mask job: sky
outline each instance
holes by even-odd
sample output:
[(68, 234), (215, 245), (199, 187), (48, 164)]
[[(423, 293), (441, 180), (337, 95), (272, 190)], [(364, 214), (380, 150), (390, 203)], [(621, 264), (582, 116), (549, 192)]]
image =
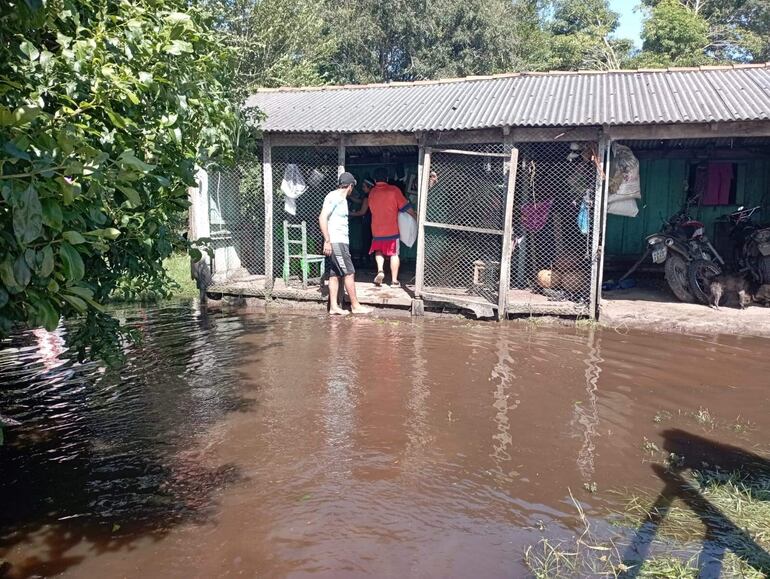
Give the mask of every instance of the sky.
[(639, 10), (639, 0), (610, 0), (610, 4), (612, 9), (620, 14), (620, 25), (615, 35), (620, 38), (628, 38), (632, 39), (637, 47), (641, 47), (641, 43), (640, 36), (642, 24), (642, 14)]

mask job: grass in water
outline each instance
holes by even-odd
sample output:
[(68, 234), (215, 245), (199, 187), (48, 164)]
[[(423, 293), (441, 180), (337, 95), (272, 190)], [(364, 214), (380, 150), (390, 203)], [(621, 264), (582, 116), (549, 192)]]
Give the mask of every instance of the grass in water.
[(191, 277), (190, 257), (186, 254), (179, 253), (171, 256), (163, 261), (163, 266), (171, 281), (170, 286), (161, 291), (145, 287), (138, 287), (133, 280), (124, 280), (112, 294), (111, 301), (115, 303), (154, 302), (168, 297), (180, 299), (188, 299), (200, 296), (194, 281)]
[(172, 288), (172, 295), (176, 298), (191, 298), (198, 297), (199, 293), (194, 280), (192, 280), (191, 276), (190, 257), (186, 254), (176, 254), (164, 260), (164, 267), (167, 273), (177, 287)]
[[(613, 537), (596, 537), (579, 503), (573, 498), (583, 528), (579, 537), (563, 541), (544, 539), (526, 550), (525, 561), (534, 576), (540, 579), (599, 576), (621, 578), (631, 575), (642, 578), (674, 579), (699, 577), (698, 557), (704, 546), (707, 524), (711, 530), (708, 538), (709, 548), (723, 548), (725, 552), (721, 565), (721, 577), (756, 579), (767, 577), (770, 548), (770, 472), (727, 472), (716, 469), (702, 469), (683, 476), (691, 489), (695, 489), (714, 509), (696, 514), (680, 498), (675, 499), (659, 526), (651, 546), (650, 555), (645, 561), (624, 560), (623, 554), (633, 532), (646, 522), (655, 519), (654, 505), (655, 497), (646, 494), (624, 493), (627, 497), (623, 510), (612, 513), (619, 532)], [(724, 525), (725, 520), (733, 525)]]

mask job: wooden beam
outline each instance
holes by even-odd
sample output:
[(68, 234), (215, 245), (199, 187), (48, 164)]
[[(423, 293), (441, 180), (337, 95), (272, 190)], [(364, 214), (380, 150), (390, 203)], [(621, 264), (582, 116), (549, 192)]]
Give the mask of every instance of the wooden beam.
[(418, 231), (416, 261), (415, 293), (416, 297), (420, 298), (424, 289), (425, 257), (425, 223), (426, 219), (430, 172), (431, 162), (431, 149), (427, 147), (423, 150), (422, 167), (422, 172), (419, 185)]
[(604, 206), (603, 199), (604, 183), (610, 179), (606, 173), (604, 165), (606, 157), (607, 139), (603, 136), (599, 142), (597, 154), (601, 164), (596, 169), (596, 181), (593, 199), (593, 215), (591, 223), (592, 243), (591, 264), (590, 304), (589, 309), (591, 318), (596, 320), (598, 313), (598, 307), (601, 297), (601, 288), (598, 282), (600, 278), (599, 271), (600, 254), (603, 250), (603, 218), (602, 211)]
[(345, 140), (344, 136), (339, 137), (338, 150), (338, 177), (345, 171), (346, 151)]
[(269, 136), (274, 146), (339, 146), (340, 137), (344, 137), (345, 145), (349, 147), (358, 146), (402, 146), (406, 145), (417, 146), (419, 141), (415, 133), (368, 133), (354, 134), (324, 133), (265, 133), (264, 138)]
[(502, 235), (503, 231), (496, 229), (479, 228), (475, 227), (459, 225), (424, 221), (424, 226), (429, 227), (458, 231), (476, 233), (491, 235)]
[(600, 128), (598, 127), (567, 127), (545, 128), (536, 128), (526, 127), (514, 128), (511, 132), (512, 139), (515, 143), (538, 142), (560, 142), (583, 141), (597, 141), (599, 138)]
[(436, 148), (432, 150), (435, 153), (443, 153), (463, 155), (473, 156), (488, 157), (499, 157), (508, 159), (509, 155), (505, 153), (497, 153), (474, 151), (451, 149), (440, 149)]
[(759, 147), (737, 148), (733, 149), (727, 148), (715, 148), (711, 149), (705, 148), (671, 149), (639, 149), (634, 151), (635, 156), (639, 159), (670, 159), (707, 160), (737, 161), (748, 160), (761, 160), (770, 158), (770, 142), (764, 151)]
[(770, 121), (742, 121), (740, 122), (671, 124), (653, 125), (625, 126), (613, 126), (606, 129), (609, 137), (614, 141), (625, 140), (656, 140), (679, 139), (707, 139), (737, 137), (770, 137)]
[(465, 130), (466, 131), (447, 131), (427, 133), (426, 136), (427, 143), (433, 146), (464, 144), (495, 143), (503, 143), (504, 136), (502, 128), (495, 128), (493, 129)]
[(603, 139), (605, 146), (603, 165), (603, 169), (606, 178), (603, 180), (601, 192), (601, 221), (599, 226), (601, 229), (601, 235), (598, 248), (597, 280), (596, 281), (596, 297), (595, 310), (588, 313), (594, 320), (599, 320), (601, 315), (602, 299), (602, 289), (604, 273), (606, 238), (608, 215), (607, 211), (608, 205), (610, 174), (612, 170), (611, 162), (612, 158), (612, 139), (604, 137)]
[(508, 184), (504, 217), (504, 227), (502, 249), (500, 268), (500, 278), (499, 297), (497, 315), (498, 319), (505, 319), (507, 314), (508, 292), (510, 288), (510, 274), (512, 254), (512, 245), (513, 209), (515, 198), (515, 189), (518, 165), (518, 149), (514, 147), (511, 152), (508, 170)]
[[(682, 139), (697, 138), (753, 137), (770, 137), (770, 121), (743, 121), (719, 123), (692, 123), (645, 125), (607, 126), (604, 131), (614, 140)], [(509, 135), (514, 142), (598, 141), (601, 130), (599, 126), (546, 128), (528, 127), (507, 127), (453, 131), (437, 131), (425, 133), (426, 145), (438, 145), (501, 142)], [(345, 134), (346, 146), (419, 146), (418, 133), (404, 132), (368, 133)], [(263, 138), (270, 138), (274, 146), (338, 146), (341, 133), (265, 133)]]
[(263, 179), (264, 201), (264, 244), (265, 282), (266, 289), (269, 293), (273, 288), (273, 183), (273, 179), (271, 155), (272, 143), (269, 135), (265, 135), (263, 139)]

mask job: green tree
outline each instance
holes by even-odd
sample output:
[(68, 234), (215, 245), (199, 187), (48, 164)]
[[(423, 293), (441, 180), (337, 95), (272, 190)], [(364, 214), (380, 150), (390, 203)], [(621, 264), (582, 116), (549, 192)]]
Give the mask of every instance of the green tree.
[(645, 0), (644, 4), (650, 9), (644, 25), (643, 35), (644, 45), (637, 63), (647, 66), (683, 66), (739, 62), (763, 61), (770, 57), (770, 3), (765, 0)]
[(709, 26), (705, 19), (695, 10), (677, 0), (663, 0), (654, 7), (644, 23), (642, 34), (643, 45), (642, 51), (637, 60), (637, 64), (644, 67), (690, 66), (708, 64), (714, 59), (705, 52), (709, 44)]
[(527, 70), (540, 70), (547, 66), (548, 58), (547, 35), (540, 22), (538, 2), (528, 1), (511, 2), (507, 0), (444, 0), (428, 4), (419, 44), (415, 48), (407, 74), (414, 78), (439, 78), (489, 74)]
[(325, 71), (331, 81), (337, 83), (368, 83), (410, 79), (409, 71), (414, 53), (420, 42), (421, 31), (426, 24), (427, 0), (396, 0), (385, 2), (378, 0), (327, 0), (325, 7), (326, 35), (338, 40), (335, 52)]
[(516, 71), (526, 69), (542, 69), (547, 63), (547, 42), (540, 18), (540, 3), (536, 0), (426, 0), (382, 2), (375, 0), (328, 0), (326, 6), (327, 34), (338, 40), (336, 51), (326, 70), (326, 77), (332, 82), (359, 83), (425, 79)]
[(551, 34), (551, 68), (562, 70), (572, 70), (585, 69), (606, 70), (619, 69), (627, 59), (632, 46), (631, 40), (614, 38), (614, 34), (619, 25), (619, 15), (611, 10), (607, 0), (554, 0), (551, 7), (552, 14), (549, 27)]
[(116, 290), (129, 295), (150, 290), (164, 295), (169, 285), (161, 260), (186, 244), (174, 226), (188, 208), (187, 188), (194, 183), (195, 163), (231, 153), (235, 118), (221, 74), (229, 69), (229, 54), (206, 26), (206, 15), (183, 0), (55, 0), (43, 6), (38, 0), (0, 0), (0, 202), (0, 333), (7, 334), (14, 325), (56, 327), (61, 317), (81, 319), (75, 342), (83, 353), (106, 354), (118, 339), (119, 324), (103, 311), (103, 305)]
[(324, 84), (327, 80), (323, 71), (332, 57), (337, 43), (335, 38), (324, 33), (324, 4), (310, 0), (209, 0), (205, 5), (215, 16), (216, 29), (222, 34), (234, 53), (233, 85), (239, 97), (258, 87), (303, 86)]

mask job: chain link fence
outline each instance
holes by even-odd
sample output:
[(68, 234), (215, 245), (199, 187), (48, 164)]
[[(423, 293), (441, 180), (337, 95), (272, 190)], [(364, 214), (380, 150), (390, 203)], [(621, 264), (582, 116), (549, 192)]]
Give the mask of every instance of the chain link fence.
[[(337, 187), (338, 165), (338, 149), (334, 147), (294, 146), (272, 147), (273, 189), (274, 193), (273, 210), (273, 260), (275, 277), (282, 277), (284, 270), (284, 220), (297, 225), (305, 221), (307, 230), (307, 254), (322, 254), (323, 239), (318, 222), (318, 218), (326, 195)], [(302, 194), (294, 200), (288, 199), (282, 190), (281, 186), (290, 165), (294, 165), (299, 169), (306, 187)], [(289, 273), (291, 278), (298, 278), (301, 273), (299, 260), (292, 260)]]
[(262, 161), (260, 155), (238, 163), (234, 168), (210, 173), (208, 179), (208, 198), (210, 236), (214, 253), (211, 265), (213, 281), (218, 282), (243, 279), (265, 275), (264, 244), (264, 228), (265, 220), (262, 172)]
[[(423, 281), (423, 293), (457, 298), (457, 302), (483, 303), (493, 307), (505, 301), (509, 313), (590, 315), (596, 288), (596, 270), (598, 258), (597, 192), (601, 174), (600, 150), (596, 142), (538, 142), (504, 143), (494, 143), (434, 146), (430, 161), (431, 178), (425, 206)], [(212, 270), (215, 282), (247, 279), (262, 276), (284, 277), (284, 220), (297, 225), (306, 222), (308, 254), (320, 254), (323, 246), (317, 218), (327, 193), (337, 187), (338, 147), (304, 146), (280, 146), (272, 148), (273, 190), (273, 272), (266, 272), (264, 255), (265, 221), (261, 158), (256, 157), (230, 170), (209, 174), (209, 225), (214, 247)], [(505, 227), (511, 230), (510, 284), (504, 301), (499, 296)], [(512, 222), (505, 223), (505, 209), (508, 196), (510, 154), (514, 146), (518, 149), (518, 164), (512, 202)], [(306, 188), (296, 199), (286, 198), (281, 182), (296, 167)], [(301, 264), (295, 259), (288, 271), (290, 278), (299, 278)]]
[(507, 185), (506, 156), (502, 143), (448, 146), (432, 151), (430, 163), (431, 179), (427, 197), (424, 233), (425, 237), (424, 292), (430, 294), (470, 298), (497, 306), (499, 298), (500, 270)]
[(601, 162), (597, 142), (532, 142), (528, 143), (516, 143), (519, 153), (513, 213), (513, 242), (510, 291), (508, 300), (509, 312), (584, 315), (589, 314), (592, 293), (594, 264), (598, 257), (594, 235), (594, 226), (597, 183)]

